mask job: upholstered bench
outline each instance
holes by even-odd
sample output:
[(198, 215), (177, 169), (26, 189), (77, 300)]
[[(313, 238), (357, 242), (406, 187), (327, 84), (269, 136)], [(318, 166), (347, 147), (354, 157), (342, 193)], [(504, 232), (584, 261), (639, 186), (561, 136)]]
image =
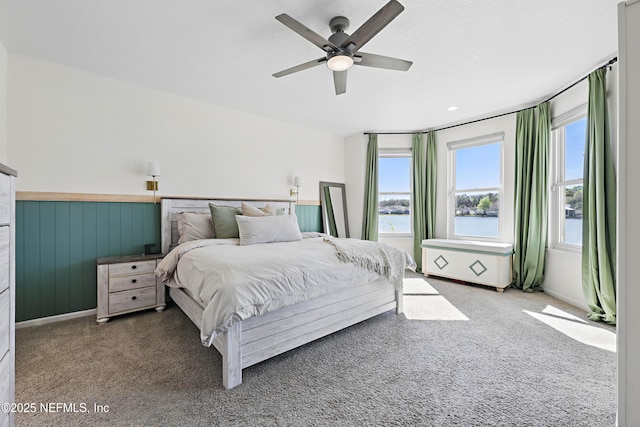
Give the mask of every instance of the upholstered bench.
[(512, 258), (513, 248), (512, 244), (462, 240), (436, 239), (422, 240), (422, 266), (425, 276), (439, 276), (487, 286), (495, 287), (497, 291), (501, 292), (512, 283)]

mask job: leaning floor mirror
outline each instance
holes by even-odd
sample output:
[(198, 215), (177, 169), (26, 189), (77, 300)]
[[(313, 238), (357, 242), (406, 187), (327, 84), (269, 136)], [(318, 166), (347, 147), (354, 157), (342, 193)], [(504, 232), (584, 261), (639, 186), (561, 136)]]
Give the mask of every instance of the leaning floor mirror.
[(323, 229), (324, 232), (335, 237), (348, 238), (349, 233), (346, 200), (345, 184), (341, 183), (327, 182), (322, 181), (319, 183), (320, 191), (321, 209)]

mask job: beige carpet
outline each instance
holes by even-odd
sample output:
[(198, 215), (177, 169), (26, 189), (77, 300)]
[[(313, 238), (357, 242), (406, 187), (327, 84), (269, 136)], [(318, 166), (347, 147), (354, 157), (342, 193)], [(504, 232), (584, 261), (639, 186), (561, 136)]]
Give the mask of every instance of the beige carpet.
[[(18, 426), (83, 425), (135, 426), (176, 425), (229, 426), (419, 425), (428, 426), (610, 426), (615, 424), (615, 353), (597, 343), (614, 339), (615, 328), (587, 321), (584, 312), (540, 293), (528, 294), (509, 288), (502, 295), (489, 288), (432, 279), (426, 281), (412, 273), (405, 285), (405, 315), (384, 314), (244, 370), (242, 385), (227, 392), (221, 387), (221, 358), (215, 349), (200, 346), (198, 330), (175, 305), (160, 313), (149, 311), (112, 319), (105, 325), (96, 325), (94, 317), (17, 330), (17, 403), (35, 403), (35, 412), (17, 414)], [(592, 342), (584, 337), (594, 335)]]

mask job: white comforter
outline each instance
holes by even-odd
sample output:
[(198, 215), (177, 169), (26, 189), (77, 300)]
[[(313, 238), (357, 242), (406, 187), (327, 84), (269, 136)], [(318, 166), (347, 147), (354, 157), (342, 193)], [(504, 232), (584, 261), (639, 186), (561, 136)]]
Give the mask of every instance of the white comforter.
[[(413, 260), (406, 253), (399, 251), (400, 255), (378, 257), (384, 261), (399, 264), (390, 269), (390, 265), (374, 268), (361, 262), (352, 263), (338, 257), (339, 246), (325, 242), (326, 236), (303, 239), (295, 242), (274, 243), (240, 246), (238, 239), (217, 239), (192, 241), (179, 245), (159, 263), (156, 273), (167, 286), (185, 288), (204, 308), (201, 330), (201, 339), (204, 345), (209, 346), (218, 333), (222, 332), (238, 321), (319, 296), (337, 289), (364, 284), (380, 277), (383, 271), (403, 271), (405, 267), (413, 267)], [(386, 246), (385, 253), (392, 253), (397, 250)], [(370, 241), (364, 245), (375, 246)]]

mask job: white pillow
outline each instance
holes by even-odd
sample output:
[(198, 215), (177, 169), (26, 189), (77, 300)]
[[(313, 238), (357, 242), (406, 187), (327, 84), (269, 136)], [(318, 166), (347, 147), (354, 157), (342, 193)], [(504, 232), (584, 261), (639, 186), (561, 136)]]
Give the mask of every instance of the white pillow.
[(279, 215), (277, 216), (266, 216), (258, 217), (236, 216), (239, 231), (240, 245), (248, 245), (262, 243), (285, 242), (302, 240), (302, 236), (298, 224), (296, 215)]
[(189, 241), (203, 239), (213, 239), (215, 236), (210, 214), (187, 212), (181, 212), (176, 214), (179, 237), (178, 243), (180, 244)]

